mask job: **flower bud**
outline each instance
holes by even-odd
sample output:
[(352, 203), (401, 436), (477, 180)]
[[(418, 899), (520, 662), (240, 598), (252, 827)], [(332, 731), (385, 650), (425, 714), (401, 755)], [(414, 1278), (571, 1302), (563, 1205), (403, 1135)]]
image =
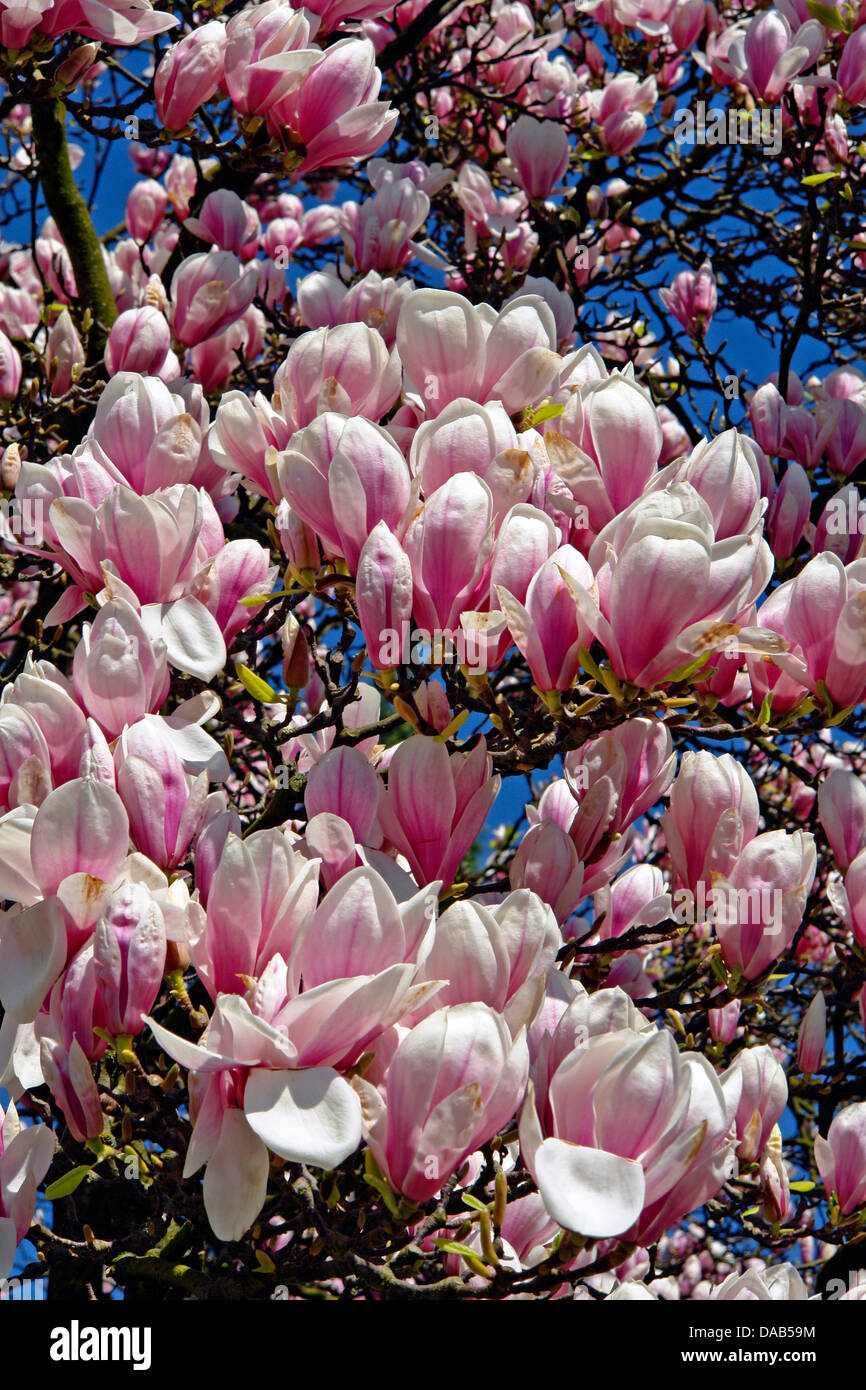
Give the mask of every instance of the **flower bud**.
[(59, 88), (65, 93), (71, 92), (78, 84), (93, 65), (99, 53), (100, 45), (94, 42), (90, 42), (77, 48), (65, 59), (56, 72), (55, 80)]
[(826, 1039), (826, 1005), (823, 993), (819, 991), (815, 996), (804, 1016), (799, 1029), (797, 1049), (797, 1065), (804, 1074), (810, 1075), (819, 1069), (823, 1058)]
[(17, 484), (21, 468), (20, 450), (18, 444), (13, 443), (6, 448), (0, 458), (0, 485), (5, 490), (13, 490)]

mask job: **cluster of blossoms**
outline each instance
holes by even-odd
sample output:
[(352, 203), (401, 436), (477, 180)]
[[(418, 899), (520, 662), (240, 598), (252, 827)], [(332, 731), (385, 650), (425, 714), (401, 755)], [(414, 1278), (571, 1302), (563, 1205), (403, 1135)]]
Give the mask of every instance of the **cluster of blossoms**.
[[(368, 1289), (450, 1280), (461, 1296), (758, 1299), (812, 1297), (813, 1267), (862, 1234), (866, 1217), (866, 1103), (858, 1099), (866, 994), (866, 566), (857, 471), (866, 460), (866, 375), (851, 364), (758, 375), (741, 419), (696, 426), (683, 405), (692, 356), (722, 384), (711, 333), (732, 278), (714, 245), (666, 270), (650, 297), (661, 337), (617, 309), (592, 318), (593, 295), (647, 255), (637, 155), (669, 119), (688, 68), (722, 92), (782, 106), (789, 172), (802, 184), (793, 141), (809, 136), (808, 191), (863, 175), (853, 135), (866, 100), (866, 20), (826, 27), (794, 0), (759, 14), (690, 0), (568, 0), (542, 23), (519, 1), (447, 17), (422, 35), (446, 77), (420, 90), (404, 145), (385, 81), (425, 7), (365, 0), (265, 1), (189, 24), (155, 53), (121, 231), (88, 241), (57, 105), (96, 111), (112, 48), (152, 40), (180, 23), (143, 0), (10, 6), (0, 3), (0, 69), (16, 103), (4, 106), (11, 175), (40, 178), (46, 212), (31, 246), (4, 247), (0, 264), (0, 398), (3, 402), (0, 616), (0, 1087), (0, 1278), (28, 1233), (50, 1254), (52, 1233), (34, 1221), (39, 1191), (86, 1200), (91, 1178), (132, 1166), (159, 1203), (168, 1183), (202, 1249), (243, 1248), (258, 1279), (299, 1265), (293, 1288)], [(646, 45), (647, 73), (611, 68), (612, 39), (631, 31)], [(797, 1243), (806, 1275), (772, 1257)], [(769, 1260), (733, 1249), (764, 1234)], [(847, 1063), (855, 1080), (825, 1105)], [(62, 140), (58, 179), (46, 140)]]

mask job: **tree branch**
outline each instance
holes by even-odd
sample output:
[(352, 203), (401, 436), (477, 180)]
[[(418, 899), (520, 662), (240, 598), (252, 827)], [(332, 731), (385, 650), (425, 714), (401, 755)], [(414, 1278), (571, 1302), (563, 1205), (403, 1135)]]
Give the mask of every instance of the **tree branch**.
[(70, 162), (65, 127), (65, 107), (60, 100), (33, 101), (31, 108), (33, 133), (41, 185), (46, 204), (69, 254), (81, 303), (91, 310), (94, 322), (89, 335), (89, 360), (93, 362), (101, 358), (108, 332), (118, 313), (111, 289), (100, 243), (83, 198), (75, 182)]

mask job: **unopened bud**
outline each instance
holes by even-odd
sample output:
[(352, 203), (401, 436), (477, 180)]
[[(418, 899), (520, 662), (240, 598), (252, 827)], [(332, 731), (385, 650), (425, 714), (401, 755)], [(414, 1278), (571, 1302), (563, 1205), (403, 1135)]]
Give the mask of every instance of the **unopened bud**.
[(168, 305), (168, 299), (165, 288), (159, 276), (153, 275), (148, 278), (144, 296), (144, 302), (146, 306), (158, 309), (162, 313), (166, 312)]
[(70, 54), (59, 67), (56, 74), (56, 81), (59, 87), (65, 92), (69, 92), (74, 89), (94, 63), (100, 51), (99, 43), (90, 42), (79, 47)]
[(826, 1040), (826, 1005), (823, 993), (819, 991), (814, 997), (802, 1020), (798, 1036), (797, 1051), (797, 1063), (803, 1074), (810, 1075), (818, 1071), (822, 1063)]
[(790, 1183), (786, 1167), (782, 1154), (782, 1141), (780, 1128), (776, 1124), (771, 1132), (759, 1163), (759, 1178), (762, 1198), (761, 1207), (764, 1218), (771, 1224), (784, 1220), (791, 1210), (790, 1191)]
[(21, 468), (20, 450), (17, 444), (13, 443), (4, 450), (0, 462), (0, 483), (4, 490), (13, 490), (17, 484)]
[(587, 190), (586, 200), (587, 212), (591, 218), (596, 219), (603, 215), (606, 209), (606, 198), (601, 188), (597, 185), (593, 185)]
[(309, 648), (301, 624), (293, 614), (289, 614), (280, 632), (283, 653), (282, 674), (285, 685), (290, 688), (301, 689), (307, 684), (310, 672), (310, 657)]

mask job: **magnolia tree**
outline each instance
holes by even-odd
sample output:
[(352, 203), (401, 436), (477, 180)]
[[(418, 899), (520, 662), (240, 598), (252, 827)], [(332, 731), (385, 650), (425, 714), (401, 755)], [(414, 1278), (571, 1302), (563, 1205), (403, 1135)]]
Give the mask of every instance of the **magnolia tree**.
[(161, 11), (145, 0), (0, 0), (2, 528), (0, 763), (0, 1276), (47, 1277), (49, 1297), (201, 1299), (858, 1298), (866, 1241), (866, 554), (856, 472), (866, 459), (866, 375), (855, 366), (866, 264), (866, 4), (784, 0), (767, 10), (736, 0), (339, 1), (189, 2)]

